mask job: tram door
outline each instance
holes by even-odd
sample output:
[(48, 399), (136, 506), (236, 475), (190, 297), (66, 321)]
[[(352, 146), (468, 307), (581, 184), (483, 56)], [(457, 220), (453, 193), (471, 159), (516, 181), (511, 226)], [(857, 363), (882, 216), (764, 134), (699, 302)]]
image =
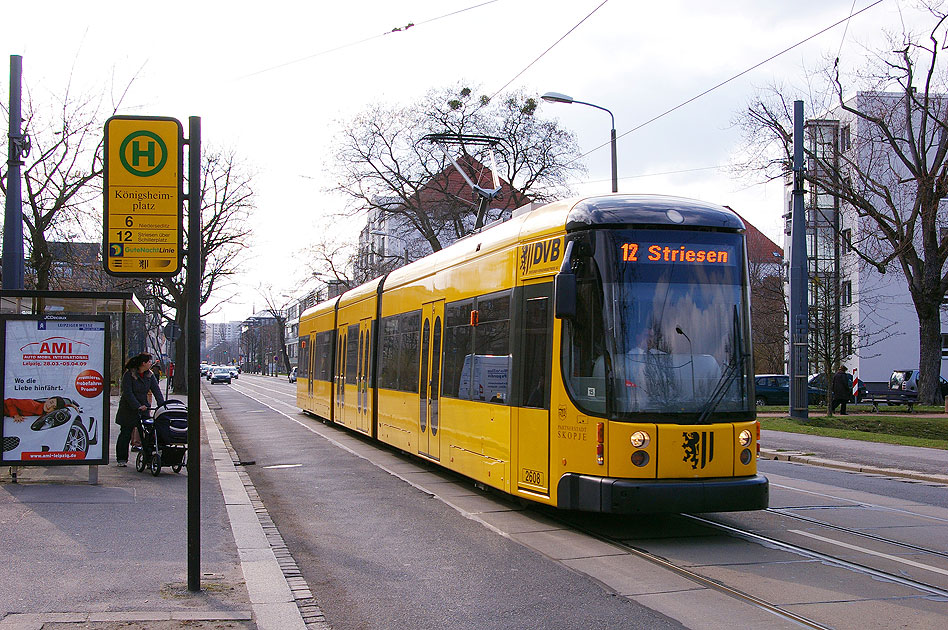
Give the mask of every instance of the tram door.
[(341, 325), (337, 331), (336, 355), (335, 366), (334, 383), (335, 389), (333, 422), (344, 423), (345, 413), (345, 391), (347, 347), (347, 325)]
[(314, 333), (305, 341), (307, 353), (306, 352), (307, 363), (308, 363), (306, 376), (307, 384), (307, 394), (311, 400), (314, 393), (314, 383), (316, 375), (315, 369), (319, 360), (317, 356), (316, 336)]
[(357, 418), (356, 429), (368, 434), (370, 430), (371, 406), (369, 394), (371, 335), (372, 319), (365, 319), (360, 322), (359, 331), (359, 336), (357, 376)]
[(552, 355), (552, 284), (525, 285), (522, 292), (523, 300), (518, 334), (521, 354), (521, 405), (518, 411), (518, 487), (526, 491), (545, 495), (549, 495), (550, 419), (550, 395)]
[(420, 351), (420, 374), (419, 379), (420, 412), (419, 451), (435, 459), (440, 459), (440, 436), (439, 413), (444, 307), (444, 300), (424, 304), (422, 311), (423, 318)]

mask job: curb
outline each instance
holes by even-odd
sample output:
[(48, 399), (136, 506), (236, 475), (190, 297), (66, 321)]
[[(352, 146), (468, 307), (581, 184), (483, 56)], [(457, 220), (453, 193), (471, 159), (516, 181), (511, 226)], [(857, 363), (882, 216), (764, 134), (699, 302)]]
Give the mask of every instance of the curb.
[(290, 585), (283, 573), (281, 565), (259, 518), (257, 508), (248, 493), (249, 478), (242, 478), (243, 471), (238, 472), (222, 430), (202, 391), (201, 398), (201, 415), (214, 462), (216, 475), (222, 491), (227, 512), (237, 548), (239, 558), (256, 624), (259, 630), (306, 630), (307, 625), (298, 606), (296, 592), (300, 589)]
[(847, 471), (913, 480), (918, 481), (948, 485), (948, 475), (944, 475), (867, 465), (836, 461), (806, 454), (802, 452), (786, 451), (778, 451), (774, 449), (767, 449), (761, 448), (759, 459), (793, 462)]
[(184, 622), (205, 621), (218, 621), (223, 622), (252, 621), (251, 612), (238, 612), (228, 613), (222, 612), (158, 611), (133, 611), (127, 612), (52, 613), (12, 613), (0, 620), (0, 630), (41, 630), (45, 623), (86, 623), (109, 622), (118, 623), (180, 621)]

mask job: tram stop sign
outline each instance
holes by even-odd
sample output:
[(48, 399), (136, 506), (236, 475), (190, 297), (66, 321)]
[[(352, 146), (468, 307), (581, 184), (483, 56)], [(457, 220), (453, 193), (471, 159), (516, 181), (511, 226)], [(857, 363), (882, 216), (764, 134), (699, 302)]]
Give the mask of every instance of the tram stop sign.
[(114, 116), (105, 125), (103, 246), (105, 270), (115, 276), (158, 277), (178, 275), (182, 267), (183, 239), (183, 127), (177, 119), (161, 117)]

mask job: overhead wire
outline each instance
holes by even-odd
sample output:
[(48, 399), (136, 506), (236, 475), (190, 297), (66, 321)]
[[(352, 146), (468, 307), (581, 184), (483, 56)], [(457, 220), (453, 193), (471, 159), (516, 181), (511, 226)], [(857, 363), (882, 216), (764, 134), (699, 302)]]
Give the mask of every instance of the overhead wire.
[[(878, 0), (860, 10), (830, 25), (752, 66), (675, 106), (618, 135), (617, 140), (630, 134), (684, 107), (731, 82), (741, 77), (836, 27), (843, 23), (848, 23), (848, 21), (866, 11), (882, 3), (885, 0)], [(581, 159), (602, 148), (610, 145), (611, 141), (597, 146), (572, 160), (568, 164)]]
[(238, 79), (244, 79), (266, 73), (318, 57), (362, 44), (389, 35), (402, 32), (456, 15), (492, 4), (501, 0), (487, 0), (481, 3), (418, 22), (409, 22), (404, 26), (396, 27), (388, 31), (315, 53), (296, 59), (272, 66), (238, 77)]
[(606, 4), (610, 0), (603, 0), (602, 2), (558, 39), (536, 58), (500, 88), (491, 95), (488, 100), (491, 100), (527, 71), (542, 58), (580, 26), (588, 19)]

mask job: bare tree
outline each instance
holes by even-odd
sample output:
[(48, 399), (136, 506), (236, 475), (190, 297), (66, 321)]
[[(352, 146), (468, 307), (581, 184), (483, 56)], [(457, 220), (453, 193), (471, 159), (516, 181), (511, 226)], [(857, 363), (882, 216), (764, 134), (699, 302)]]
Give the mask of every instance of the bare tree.
[[(931, 28), (921, 37), (907, 31), (896, 37), (852, 81), (863, 90), (854, 99), (844, 96), (853, 88), (841, 78), (837, 63), (830, 64), (825, 70), (826, 93), (833, 94), (838, 108), (856, 130), (838, 151), (825, 151), (821, 142), (807, 147), (807, 183), (815, 194), (832, 196), (840, 201), (843, 207), (873, 227), (852, 240), (853, 250), (860, 260), (882, 274), (895, 270), (904, 274), (919, 322), (921, 386), (920, 401), (931, 404), (940, 399), (937, 376), (941, 366), (941, 306), (948, 289), (948, 237), (944, 213), (939, 212), (948, 192), (948, 78), (939, 55), (948, 41), (945, 13), (936, 2), (925, 7), (931, 16)], [(792, 129), (789, 94), (772, 89), (751, 104), (739, 122), (753, 142), (776, 141), (780, 154), (759, 152), (755, 167), (773, 176), (786, 175), (790, 166)]]
[(272, 286), (261, 287), (258, 291), (264, 301), (265, 307), (265, 311), (273, 317), (274, 334), (276, 342), (278, 354), (285, 370), (288, 375), (291, 369), (289, 356), (287, 350), (286, 327), (289, 302), (286, 297), (281, 298), (275, 295)]
[[(338, 187), (351, 201), (349, 212), (375, 211), (381, 220), (391, 216), (407, 227), (433, 252), (472, 231), (477, 203), (472, 190), (454, 170), (442, 149), (422, 139), (428, 133), (476, 134), (500, 137), (503, 142), (496, 148), (503, 199), (495, 203), (486, 220), (492, 220), (529, 201), (543, 202), (568, 195), (567, 179), (584, 171), (573, 134), (560, 128), (557, 123), (537, 117), (537, 100), (521, 91), (490, 99), (485, 96), (475, 97), (473, 89), (458, 86), (430, 91), (421, 101), (399, 108), (376, 105), (341, 126), (334, 148)], [(492, 189), (488, 158), (482, 146), (461, 145), (448, 150), (457, 150), (457, 162), (475, 184)]]
[[(130, 81), (118, 94), (76, 95), (68, 83), (62, 96), (51, 96), (41, 101), (29, 94), (24, 107), (24, 129), (30, 140), (30, 149), (22, 174), (25, 189), (23, 214), (29, 269), (25, 279), (36, 290), (49, 290), (53, 256), (50, 250), (50, 241), (99, 240), (101, 221), (101, 181), (103, 162), (103, 124), (108, 117), (116, 113), (132, 83)], [(3, 173), (0, 177), (0, 187), (6, 195), (5, 185), (6, 177)]]
[[(231, 152), (209, 150), (202, 157), (202, 196), (201, 219), (202, 258), (200, 303), (202, 316), (207, 315), (232, 297), (227, 291), (233, 277), (239, 271), (239, 262), (251, 233), (248, 219), (255, 206), (254, 192), (252, 186), (253, 177)], [(164, 278), (150, 282), (152, 296), (162, 308), (164, 320), (175, 322), (180, 330), (187, 330), (187, 298), (186, 289), (187, 269), (183, 274), (169, 278)], [(175, 393), (186, 393), (186, 375), (184, 370), (176, 370), (174, 381)], [(178, 365), (185, 365), (185, 343), (176, 343), (175, 348), (175, 360)]]
[(751, 292), (751, 323), (754, 345), (754, 365), (756, 373), (784, 373), (784, 363), (788, 309), (781, 275), (773, 273), (774, 263), (750, 262), (749, 267), (749, 277)]
[(357, 245), (329, 236), (312, 244), (306, 248), (306, 255), (302, 257), (305, 261), (310, 277), (329, 288), (328, 297), (332, 297), (356, 287), (395, 269), (401, 265), (402, 257), (361, 251)]

